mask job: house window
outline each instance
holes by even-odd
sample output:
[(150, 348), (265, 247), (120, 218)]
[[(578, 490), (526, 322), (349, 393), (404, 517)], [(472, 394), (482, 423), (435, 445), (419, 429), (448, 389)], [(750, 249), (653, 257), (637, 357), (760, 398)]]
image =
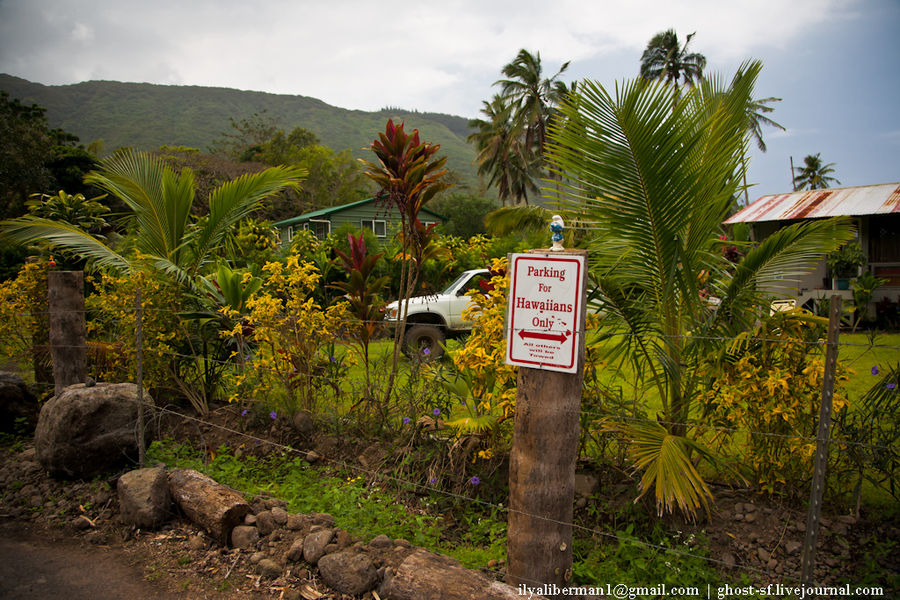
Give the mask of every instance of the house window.
[(386, 237), (386, 221), (382, 220), (367, 220), (365, 219), (361, 221), (361, 228), (370, 230), (378, 237)]
[(879, 215), (869, 219), (869, 241), (868, 254), (870, 263), (891, 263), (900, 262), (900, 215)]
[(305, 228), (312, 232), (317, 239), (325, 239), (331, 232), (331, 223), (327, 220), (316, 220), (312, 219), (307, 223), (305, 224)]

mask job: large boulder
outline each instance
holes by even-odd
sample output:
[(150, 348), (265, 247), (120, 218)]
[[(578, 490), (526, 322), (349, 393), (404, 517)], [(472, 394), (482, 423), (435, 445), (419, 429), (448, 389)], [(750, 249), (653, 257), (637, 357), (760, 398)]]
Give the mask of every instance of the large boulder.
[[(63, 392), (47, 401), (41, 409), (35, 434), (35, 444), (38, 461), (52, 476), (74, 478), (88, 478), (136, 462), (138, 455), (137, 421), (138, 417), (137, 386), (128, 383), (114, 384), (101, 383), (93, 385), (77, 384), (67, 387)], [(143, 400), (152, 405), (152, 400), (146, 392)], [(145, 436), (145, 441), (151, 437), (148, 432)]]
[(29, 432), (33, 430), (38, 418), (39, 406), (36, 397), (31, 393), (23, 379), (14, 373), (6, 372), (0, 372), (0, 432), (13, 433), (21, 422)]

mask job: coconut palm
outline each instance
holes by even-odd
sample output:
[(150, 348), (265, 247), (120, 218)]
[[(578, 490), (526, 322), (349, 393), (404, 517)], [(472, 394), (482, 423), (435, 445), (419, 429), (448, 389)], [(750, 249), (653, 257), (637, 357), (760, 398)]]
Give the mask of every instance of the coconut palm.
[(501, 205), (528, 203), (528, 195), (539, 191), (535, 180), (539, 167), (539, 160), (530, 149), (516, 124), (514, 117), (514, 106), (501, 96), (495, 95), (491, 102), (483, 102), (482, 113), (487, 119), (470, 119), (469, 126), (476, 130), (467, 139), (475, 145), (477, 153), (478, 174), (488, 176), (490, 186), (496, 186)]
[(89, 174), (85, 181), (121, 199), (130, 211), (137, 255), (133, 257), (121, 253), (99, 238), (72, 224), (29, 215), (2, 222), (4, 236), (22, 242), (40, 241), (52, 247), (64, 249), (87, 260), (92, 267), (127, 272), (137, 269), (147, 269), (167, 275), (177, 282), (195, 288), (205, 267), (215, 262), (216, 254), (231, 229), (260, 206), (263, 200), (286, 187), (296, 187), (306, 174), (304, 170), (285, 167), (274, 167), (258, 173), (243, 175), (214, 189), (209, 196), (209, 214), (198, 220), (191, 217), (191, 208), (196, 201), (193, 172), (187, 168), (178, 173), (158, 159), (146, 153), (122, 152), (104, 160), (100, 170)]
[(768, 306), (768, 295), (790, 287), (792, 278), (808, 270), (827, 252), (852, 238), (852, 227), (848, 221), (818, 221), (786, 227), (750, 249), (736, 266), (722, 254), (721, 226), (741, 185), (742, 163), (748, 142), (746, 113), (761, 63), (750, 62), (727, 88), (714, 79), (679, 95), (677, 87), (640, 78), (607, 89), (595, 82), (585, 82), (560, 109), (565, 118), (549, 129), (547, 158), (560, 175), (563, 200), (569, 208), (595, 224), (595, 236), (590, 244), (590, 263), (604, 316), (604, 330), (615, 342), (610, 359), (628, 360), (658, 396), (662, 407), (657, 421), (616, 424), (630, 442), (635, 465), (642, 469), (643, 494), (654, 488), (660, 513), (677, 507), (689, 515), (707, 504), (710, 492), (690, 457), (712, 457), (692, 435), (691, 422), (706, 375), (707, 358), (724, 348), (722, 340), (738, 334), (760, 317), (756, 306)]
[(701, 79), (706, 63), (706, 59), (704, 55), (697, 53), (688, 53), (687, 48), (695, 33), (688, 35), (683, 46), (680, 45), (677, 35), (674, 28), (654, 35), (649, 42), (641, 57), (640, 75), (646, 79), (660, 79), (678, 85), (679, 79), (683, 79), (685, 84), (692, 85)]
[(840, 184), (840, 181), (830, 175), (834, 170), (835, 163), (823, 164), (819, 152), (815, 155), (807, 155), (804, 159), (804, 167), (794, 167), (795, 174), (793, 181), (795, 189), (806, 189), (811, 190), (829, 188), (833, 183)]
[(544, 78), (540, 52), (533, 54), (522, 48), (514, 60), (503, 67), (502, 74), (507, 78), (499, 80), (494, 84), (500, 86), (502, 96), (510, 101), (515, 108), (515, 117), (517, 125), (525, 131), (525, 146), (529, 148), (534, 147), (539, 154), (544, 146), (546, 138), (546, 128), (554, 107), (558, 104), (568, 91), (567, 85), (558, 78), (568, 69), (569, 61), (564, 63), (556, 74), (549, 78)]

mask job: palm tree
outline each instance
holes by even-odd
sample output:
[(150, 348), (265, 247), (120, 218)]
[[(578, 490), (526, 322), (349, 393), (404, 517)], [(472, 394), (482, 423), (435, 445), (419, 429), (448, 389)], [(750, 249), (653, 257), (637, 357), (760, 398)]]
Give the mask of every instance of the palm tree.
[(774, 107), (768, 105), (775, 102), (781, 102), (781, 98), (770, 97), (765, 99), (752, 100), (748, 105), (747, 111), (748, 121), (748, 129), (752, 139), (756, 141), (757, 146), (761, 152), (766, 152), (767, 148), (762, 136), (762, 126), (764, 125), (785, 131), (785, 127), (763, 115), (774, 112)]
[(559, 78), (568, 67), (569, 61), (565, 62), (556, 74), (549, 78), (543, 78), (543, 71), (539, 52), (533, 54), (522, 48), (514, 59), (501, 70), (506, 79), (497, 80), (494, 85), (501, 85), (501, 95), (514, 105), (516, 125), (525, 131), (525, 146), (529, 148), (535, 147), (538, 154), (542, 151), (546, 138), (546, 127), (553, 109), (567, 93), (568, 87)]
[(193, 171), (187, 168), (178, 173), (157, 158), (145, 153), (123, 152), (104, 160), (99, 171), (88, 174), (85, 181), (121, 199), (132, 213), (137, 258), (122, 254), (99, 238), (72, 224), (29, 215), (0, 223), (5, 236), (20, 242), (40, 241), (53, 248), (65, 249), (87, 260), (93, 267), (122, 272), (144, 269), (167, 276), (176, 282), (197, 290), (199, 278), (205, 267), (215, 262), (216, 254), (232, 228), (259, 207), (264, 199), (287, 187), (296, 188), (306, 174), (305, 170), (285, 167), (273, 167), (259, 173), (245, 174), (214, 189), (209, 196), (209, 214), (199, 221), (192, 218), (191, 209), (196, 201)]
[(834, 172), (835, 163), (822, 164), (819, 152), (815, 155), (807, 155), (804, 159), (804, 167), (794, 167), (796, 174), (793, 180), (795, 189), (806, 189), (811, 190), (828, 188), (833, 183), (840, 184), (840, 181), (828, 175)]
[(477, 152), (478, 174), (489, 176), (489, 185), (496, 186), (502, 206), (509, 204), (528, 204), (528, 194), (537, 192), (538, 188), (534, 180), (539, 166), (534, 164), (536, 160), (516, 125), (514, 117), (514, 107), (503, 96), (495, 95), (491, 102), (483, 102), (482, 113), (488, 118), (470, 120), (469, 126), (477, 130), (467, 138), (475, 145)]
[[(727, 342), (759, 317), (757, 306), (768, 306), (768, 295), (791, 286), (791, 278), (810, 269), (824, 254), (853, 237), (849, 221), (818, 221), (786, 227), (749, 250), (736, 266), (721, 253), (721, 222), (726, 218), (740, 184), (747, 132), (747, 110), (761, 63), (747, 63), (728, 88), (708, 82), (683, 94), (674, 86), (639, 78), (607, 90), (594, 81), (580, 84), (578, 93), (560, 107), (565, 118), (549, 129), (547, 157), (562, 175), (561, 186), (567, 207), (595, 224), (595, 236), (590, 244), (590, 263), (604, 316), (604, 332), (614, 341), (612, 357), (629, 361), (648, 387), (655, 389), (662, 406), (658, 420), (616, 425), (629, 441), (634, 462), (643, 471), (643, 494), (654, 488), (660, 513), (676, 507), (692, 515), (711, 495), (690, 456), (713, 457), (691, 434), (691, 422), (706, 375), (707, 357), (722, 351)], [(706, 299), (710, 294), (719, 299), (715, 305)]]
[(680, 78), (689, 86), (701, 79), (703, 70), (706, 65), (706, 59), (704, 55), (697, 53), (688, 53), (687, 48), (695, 33), (688, 35), (683, 47), (680, 45), (675, 29), (670, 29), (653, 36), (642, 55), (641, 60), (640, 75), (646, 79), (662, 79), (677, 86)]

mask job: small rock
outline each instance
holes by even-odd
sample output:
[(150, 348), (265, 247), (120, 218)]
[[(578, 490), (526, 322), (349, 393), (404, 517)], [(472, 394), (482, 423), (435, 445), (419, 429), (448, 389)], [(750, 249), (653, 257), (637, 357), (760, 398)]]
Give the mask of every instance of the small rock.
[(760, 561), (765, 564), (771, 559), (771, 554), (765, 549), (761, 547), (757, 549), (757, 555)]
[(264, 510), (256, 515), (256, 527), (258, 528), (260, 536), (266, 536), (273, 532), (278, 527), (273, 515), (269, 510)]
[(318, 563), (319, 571), (323, 580), (328, 586), (341, 593), (355, 596), (361, 595), (375, 587), (378, 582), (377, 569), (369, 557), (363, 554), (357, 554), (346, 551), (323, 556)]
[(320, 460), (321, 456), (317, 452), (313, 451), (308, 451), (304, 459), (311, 464), (314, 464)]
[(331, 542), (334, 532), (330, 529), (324, 529), (319, 531), (313, 532), (306, 536), (303, 541), (303, 557), (306, 562), (315, 565), (325, 554), (325, 547)]
[(288, 551), (285, 555), (285, 559), (291, 562), (298, 562), (303, 559), (303, 539), (296, 539), (291, 546)]
[(738, 513), (734, 515), (733, 519), (736, 521), (743, 521), (744, 517), (745, 516), (741, 513)]
[(298, 410), (292, 417), (292, 423), (296, 431), (303, 437), (309, 437), (315, 432), (315, 423), (310, 413), (303, 410)]
[[(336, 530), (334, 542), (342, 549), (349, 547), (353, 544), (353, 539), (349, 532), (341, 529)], [(398, 543), (406, 540), (395, 540), (394, 544), (403, 545)], [(409, 542), (405, 543), (409, 546)]]
[(722, 562), (724, 563), (725, 567), (730, 569), (735, 567), (736, 563), (736, 559), (732, 553), (726, 551), (722, 555)]
[(267, 553), (260, 551), (252, 554), (249, 560), (251, 564), (255, 565), (267, 557)]
[(248, 513), (245, 517), (244, 520), (244, 524), (247, 525), (255, 525), (257, 520), (256, 515), (252, 513)]
[(743, 503), (736, 503), (734, 506), (733, 510), (735, 514), (743, 514), (744, 512), (743, 505), (744, 507)]
[(201, 535), (194, 535), (189, 538), (188, 543), (189, 548), (196, 551), (206, 549), (208, 545), (207, 540)]
[(744, 508), (743, 512), (745, 513), (754, 512), (758, 509), (757, 508), (754, 504), (750, 503), (744, 503), (743, 508)]
[(259, 561), (257, 565), (257, 571), (264, 577), (273, 579), (279, 577), (282, 573), (282, 567), (275, 561), (269, 558), (266, 558)]
[(290, 530), (295, 531), (299, 530), (303, 528), (306, 522), (305, 515), (298, 514), (292, 513), (288, 513), (285, 525), (286, 529)]
[(408, 541), (404, 539), (400, 538), (393, 540), (394, 545), (399, 547), (408, 548), (412, 547), (412, 544)]
[(234, 528), (231, 534), (232, 546), (236, 548), (247, 549), (255, 547), (260, 538), (259, 531), (256, 527), (243, 525)]
[(575, 495), (584, 498), (589, 497), (595, 493), (599, 487), (599, 480), (595, 475), (584, 473), (576, 473), (575, 478)]
[(369, 545), (374, 548), (386, 548), (392, 546), (393, 544), (392, 540), (388, 536), (381, 534), (372, 539)]
[(325, 546), (324, 550), (324, 554), (331, 554), (340, 551), (342, 548), (337, 544), (332, 542)]
[(755, 521), (757, 517), (757, 513), (753, 512), (751, 512), (744, 515), (744, 521), (750, 523), (754, 522)]
[(853, 525), (857, 523), (857, 517), (850, 515), (843, 515), (836, 517), (836, 520), (847, 525)]
[(767, 565), (766, 565), (769, 570), (773, 570), (778, 566), (778, 562), (776, 559), (772, 558), (767, 562)]
[(785, 550), (789, 555), (793, 555), (798, 553), (802, 547), (802, 545), (799, 541), (789, 540), (785, 544)]
[(335, 518), (331, 514), (325, 513), (315, 513), (311, 515), (314, 523), (331, 527), (333, 527), (335, 523)]
[(279, 506), (274, 506), (271, 510), (272, 515), (276, 523), (283, 526), (287, 524), (288, 513), (283, 508)]

